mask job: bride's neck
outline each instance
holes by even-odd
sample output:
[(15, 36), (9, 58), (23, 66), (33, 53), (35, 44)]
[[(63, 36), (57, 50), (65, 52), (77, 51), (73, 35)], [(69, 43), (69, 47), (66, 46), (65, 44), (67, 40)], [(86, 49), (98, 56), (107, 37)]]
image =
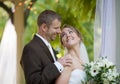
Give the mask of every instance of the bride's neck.
[(80, 53), (79, 46), (77, 46), (73, 48), (69, 50), (68, 49), (68, 53), (73, 57), (75, 56), (79, 58), (80, 57)]

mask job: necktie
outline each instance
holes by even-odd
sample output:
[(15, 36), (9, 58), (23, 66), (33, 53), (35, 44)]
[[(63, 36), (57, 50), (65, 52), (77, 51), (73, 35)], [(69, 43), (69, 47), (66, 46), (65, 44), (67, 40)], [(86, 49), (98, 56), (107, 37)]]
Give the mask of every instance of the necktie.
[(48, 48), (52, 56), (54, 61), (56, 61), (53, 51), (53, 50), (50, 44), (48, 44)]

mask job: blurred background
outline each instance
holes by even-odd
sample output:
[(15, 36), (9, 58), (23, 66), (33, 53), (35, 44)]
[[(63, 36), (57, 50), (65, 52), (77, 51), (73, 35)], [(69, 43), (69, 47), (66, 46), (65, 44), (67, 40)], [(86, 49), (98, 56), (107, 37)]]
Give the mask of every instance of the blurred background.
[[(89, 60), (92, 61), (96, 59), (101, 56), (107, 56), (109, 60), (113, 62), (116, 66), (119, 73), (120, 71), (120, 44), (120, 23), (120, 0), (0, 0), (0, 43), (1, 45), (2, 43), (2, 38), (4, 34), (6, 26), (6, 22), (7, 23), (9, 19), (11, 19), (15, 28), (17, 39), (16, 38), (17, 43), (13, 44), (13, 46), (9, 49), (13, 51), (14, 45), (16, 48), (17, 46), (17, 55), (15, 55), (16, 59), (14, 59), (17, 63), (16, 62), (17, 65), (13, 68), (17, 69), (17, 74), (16, 76), (17, 80), (17, 84), (25, 84), (23, 73), (23, 72), (20, 65), (20, 62), (23, 46), (31, 40), (33, 36), (37, 31), (37, 18), (39, 14), (40, 13), (44, 10), (46, 9), (50, 9), (55, 11), (62, 16), (62, 25), (65, 24), (69, 24), (75, 27), (81, 32), (83, 37), (83, 41), (86, 47), (89, 56)], [(1, 75), (1, 74), (5, 74), (6, 70), (5, 65), (4, 67), (5, 64), (1, 64), (1, 59), (3, 62), (8, 64), (10, 65), (10, 69), (12, 68), (12, 64), (7, 63), (8, 61), (9, 54), (7, 55), (2, 56), (1, 54), (1, 50), (3, 50), (0, 45), (0, 80), (0, 84), (3, 84), (1, 81), (2, 80), (4, 75)], [(64, 53), (60, 43), (59, 37), (57, 37), (57, 40), (51, 43), (54, 48), (55, 49), (59, 52), (58, 57), (61, 57)], [(12, 34), (8, 32), (8, 36), (6, 39), (10, 40), (14, 42), (13, 38), (12, 40), (11, 38)], [(11, 54), (11, 56), (12, 62), (13, 60), (13, 54)], [(11, 78), (11, 74), (6, 76), (7, 77)], [(3, 83), (5, 84), (14, 84), (9, 82), (8, 83)], [(6, 54), (6, 50), (5, 48), (5, 52)], [(2, 60), (3, 56), (4, 60)], [(9, 70), (7, 71), (10, 73)], [(3, 66), (2, 68), (1, 65)]]
[[(96, 0), (0, 0), (0, 41), (1, 41), (5, 25), (8, 19), (11, 18), (16, 29), (15, 29), (17, 33), (17, 53), (18, 73), (18, 80), (19, 84), (24, 84), (24, 78), (25, 77), (21, 76), (22, 70), (20, 70), (19, 61), (21, 57), (22, 50), (24, 45), (30, 41), (35, 33), (37, 32), (37, 18), (40, 12), (46, 9), (50, 9), (55, 11), (62, 16), (62, 26), (65, 22), (65, 24), (69, 24), (75, 27), (81, 32), (83, 37), (83, 41), (87, 49), (90, 61), (93, 61), (94, 57), (94, 51), (93, 53), (94, 43), (94, 24), (95, 14)], [(63, 50), (60, 43), (59, 37), (58, 36), (57, 40), (52, 43), (53, 47), (59, 52), (58, 57), (62, 56), (63, 54)], [(9, 37), (8, 38), (9, 40)]]
[[(36, 24), (37, 18), (40, 12), (46, 9), (51, 9), (55, 11), (61, 15), (62, 19), (62, 26), (64, 23), (72, 25), (77, 28), (79, 29), (82, 34), (84, 43), (85, 43), (89, 56), (90, 60), (93, 60), (93, 47), (94, 33), (93, 35), (94, 29), (94, 24), (95, 10), (96, 0), (73, 0), (75, 1), (67, 0), (25, 0), (27, 1), (20, 0), (22, 1), (18, 2), (17, 3), (15, 6), (13, 2), (9, 1), (0, 2), (1, 4), (0, 3), (0, 39), (1, 39), (3, 31), (4, 31), (5, 24), (8, 19), (10, 14), (7, 14), (10, 12), (6, 10), (5, 11), (4, 6), (1, 5), (2, 4), (4, 4), (12, 10), (12, 9), (15, 10), (14, 7), (17, 6), (15, 7), (19, 6), (17, 7), (24, 5), (24, 17), (25, 15), (24, 22), (23, 41), (23, 45), (24, 45), (29, 42), (32, 38), (32, 36), (36, 33), (37, 29), (37, 22)], [(60, 44), (59, 37), (53, 44), (52, 42), (53, 47), (60, 52), (61, 52), (62, 48), (61, 50)]]

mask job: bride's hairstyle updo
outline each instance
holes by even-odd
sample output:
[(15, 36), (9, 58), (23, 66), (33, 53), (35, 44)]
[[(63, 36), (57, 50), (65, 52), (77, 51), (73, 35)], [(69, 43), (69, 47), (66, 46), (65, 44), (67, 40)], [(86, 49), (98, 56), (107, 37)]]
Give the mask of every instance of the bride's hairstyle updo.
[[(83, 39), (81, 33), (77, 30), (78, 29), (70, 25), (66, 24), (64, 24), (62, 28), (62, 29), (67, 28), (69, 28), (74, 31), (81, 40), (82, 42)], [(62, 35), (61, 33), (60, 38), (61, 44), (63, 45), (62, 39)]]

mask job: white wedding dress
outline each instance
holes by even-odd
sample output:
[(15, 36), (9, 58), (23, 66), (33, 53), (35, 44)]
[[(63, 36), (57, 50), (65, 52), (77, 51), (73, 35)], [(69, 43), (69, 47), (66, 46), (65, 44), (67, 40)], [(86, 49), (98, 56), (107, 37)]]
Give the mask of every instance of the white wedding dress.
[[(74, 69), (76, 70), (73, 70), (70, 77), (69, 84), (84, 84), (86, 80), (86, 73), (82, 70), (78, 69)], [(88, 63), (89, 62), (88, 55), (88, 54), (85, 47), (83, 43), (81, 43), (80, 50), (81, 54), (81, 58), (84, 63)]]
[(82, 70), (78, 69), (74, 69), (76, 70), (72, 71), (71, 76), (69, 82), (69, 84), (84, 84), (86, 79), (86, 73)]

